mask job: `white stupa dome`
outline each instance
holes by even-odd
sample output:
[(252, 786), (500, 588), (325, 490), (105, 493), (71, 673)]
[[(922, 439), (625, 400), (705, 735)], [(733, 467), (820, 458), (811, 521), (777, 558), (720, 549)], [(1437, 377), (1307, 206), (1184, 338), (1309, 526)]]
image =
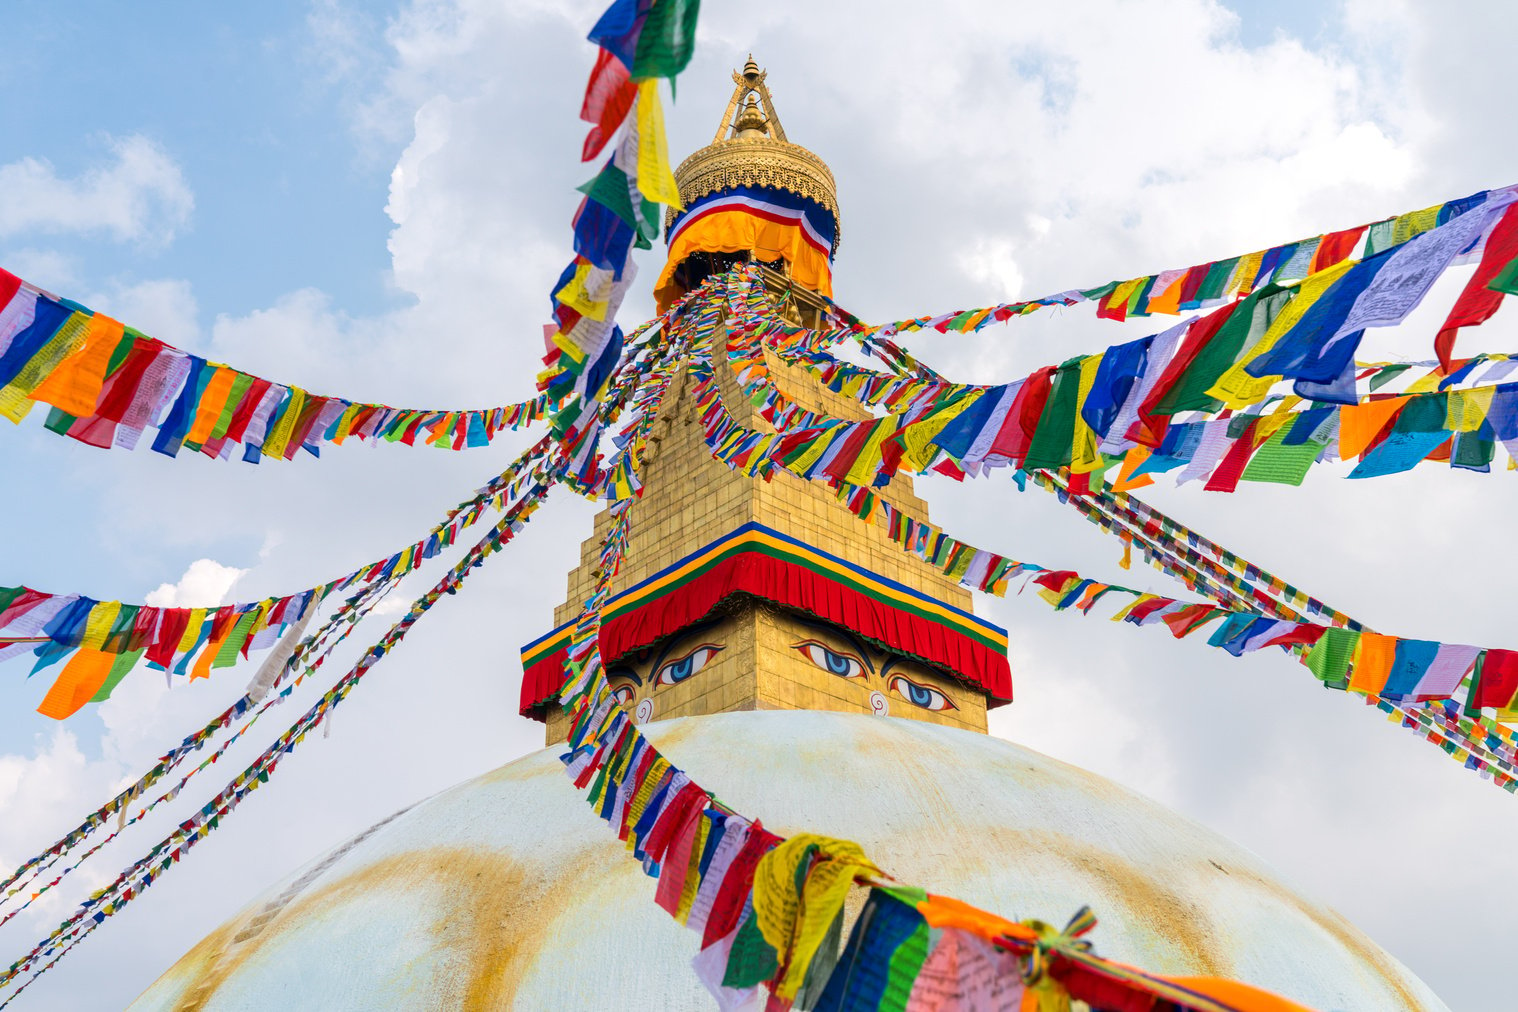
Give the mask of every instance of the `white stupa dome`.
[[(1109, 781), (1003, 740), (917, 721), (817, 711), (751, 711), (668, 720), (644, 728), (664, 754), (731, 806), (782, 834), (804, 830), (858, 840), (875, 861), (900, 879), (1010, 917), (1059, 921), (1088, 903), (1100, 921), (1091, 937), (1099, 954), (1162, 973), (1235, 977), (1315, 1008), (1345, 1010), (1445, 1009), (1424, 984), (1340, 916), (1291, 890), (1251, 853)], [(675, 923), (653, 901), (655, 886), (570, 784), (552, 746), (448, 790), (385, 821), (280, 883), (189, 951), (131, 1006), (135, 1009), (643, 1008), (708, 1009), (714, 1004), (689, 966), (699, 938)]]

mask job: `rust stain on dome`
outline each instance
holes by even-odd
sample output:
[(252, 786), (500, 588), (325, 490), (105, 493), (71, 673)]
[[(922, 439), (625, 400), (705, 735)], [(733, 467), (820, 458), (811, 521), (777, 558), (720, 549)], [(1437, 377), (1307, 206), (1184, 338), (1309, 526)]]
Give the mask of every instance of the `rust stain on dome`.
[(558, 915), (562, 905), (550, 901), (551, 881), (530, 875), (506, 855), (455, 848), (440, 848), (392, 855), (354, 870), (290, 903), (258, 934), (239, 945), (234, 940), (252, 917), (238, 918), (198, 943), (178, 965), (188, 983), (175, 1009), (191, 1012), (204, 1006), (217, 989), (260, 952), (267, 942), (283, 940), (282, 928), (378, 895), (429, 894), (427, 905), (441, 915), (432, 928), (436, 949), (459, 957), (463, 967), (452, 979), (432, 980), (436, 997), (448, 997), (466, 1008), (512, 1007), (522, 970), (536, 959), (547, 927)]

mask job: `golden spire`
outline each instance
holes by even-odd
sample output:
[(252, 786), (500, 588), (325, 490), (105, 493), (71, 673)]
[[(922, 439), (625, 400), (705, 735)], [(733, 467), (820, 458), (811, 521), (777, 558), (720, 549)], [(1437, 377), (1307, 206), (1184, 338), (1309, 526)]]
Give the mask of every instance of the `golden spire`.
[[(827, 164), (810, 150), (788, 141), (767, 85), (767, 71), (761, 70), (750, 53), (742, 71), (733, 71), (734, 90), (712, 143), (687, 157), (674, 172), (683, 202), (687, 204), (709, 194), (741, 186), (786, 190), (817, 202), (831, 213), (836, 224), (839, 218), (835, 181)], [(835, 254), (842, 229), (838, 227), (833, 246)], [(666, 210), (666, 226), (673, 220), (673, 210)]]

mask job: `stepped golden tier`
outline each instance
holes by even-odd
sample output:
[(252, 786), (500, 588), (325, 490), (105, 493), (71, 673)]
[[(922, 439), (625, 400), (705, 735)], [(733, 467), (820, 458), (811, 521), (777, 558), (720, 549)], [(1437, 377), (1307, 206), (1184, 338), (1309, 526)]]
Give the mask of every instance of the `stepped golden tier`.
[[(1352, 1010), (1443, 1009), (1442, 1003), (1406, 969), (1338, 915), (1294, 891), (1246, 851), (1119, 785), (986, 734), (986, 711), (1012, 699), (1004, 632), (974, 615), (968, 591), (852, 515), (826, 487), (782, 474), (767, 483), (727, 469), (706, 448), (687, 377), (678, 373), (654, 425), (625, 561), (612, 586), (601, 643), (611, 685), (654, 744), (730, 805), (783, 834), (808, 831), (854, 840), (898, 878), (1012, 917), (1062, 918), (1089, 903), (1101, 921), (1094, 940), (1102, 955), (1165, 974), (1234, 977), (1315, 1008)], [(689, 967), (699, 941), (653, 904), (653, 883), (567, 782), (558, 758), (568, 723), (555, 702), (568, 626), (594, 583), (598, 547), (610, 521), (600, 514), (549, 631), (523, 649), (522, 713), (544, 722), (548, 747), (397, 813), (278, 884), (181, 958), (132, 1007), (141, 1009), (386, 1008), (711, 1008), (712, 1000)], [(765, 263), (779, 310), (795, 319), (813, 319), (826, 306), (816, 295), (838, 238), (836, 189), (825, 163), (785, 138), (764, 74), (751, 60), (740, 73), (715, 142), (683, 163), (677, 175), (687, 209), (669, 219), (670, 259), (659, 284), (669, 298), (739, 259)], [(858, 419), (863, 409), (766, 354), (775, 384), (804, 407)], [(765, 428), (715, 347), (721, 396), (738, 422)], [(897, 476), (880, 494), (912, 516), (928, 515), (907, 478)]]

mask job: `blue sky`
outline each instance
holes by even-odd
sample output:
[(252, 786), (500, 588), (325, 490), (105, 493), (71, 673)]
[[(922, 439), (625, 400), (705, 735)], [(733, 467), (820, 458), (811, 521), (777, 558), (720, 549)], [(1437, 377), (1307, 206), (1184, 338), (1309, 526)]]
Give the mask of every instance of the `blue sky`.
[[(387, 305), (384, 201), (390, 165), (374, 151), (361, 151), (344, 120), (342, 88), (331, 58), (312, 37), (300, 4), (253, 5), (232, 11), (184, 2), (126, 6), (108, 3), (54, 4), (24, 1), (6, 6), (10, 57), (0, 72), (8, 97), (0, 116), (10, 152), (45, 157), (63, 177), (75, 176), (100, 159), (107, 137), (141, 134), (164, 146), (194, 184), (197, 205), (190, 226), (167, 248), (134, 250), (134, 274), (192, 277), (206, 311), (240, 313), (268, 304), (275, 296), (299, 287), (318, 286), (349, 312), (368, 312)], [(89, 236), (52, 242), (91, 273), (124, 273), (120, 251)], [(360, 28), (381, 27), (383, 11), (376, 11)]]
[[(93, 194), (94, 223), (63, 206), (22, 216), (0, 191), (0, 265), (180, 345), (265, 375), (352, 397), (426, 406), (500, 404), (529, 395), (547, 284), (561, 267), (579, 181), (577, 103), (591, 54), (578, 41), (598, 5), (429, 0), (398, 4), (13, 3), (1, 8), (0, 171), (32, 159), (69, 193)], [(766, 67), (789, 135), (827, 157), (839, 179), (845, 231), (837, 270), (839, 299), (869, 318), (889, 318), (1065, 289), (1223, 256), (1410, 209), (1518, 178), (1518, 144), (1504, 132), (1501, 8), (1475, 19), (1493, 27), (1452, 48), (1432, 12), (1410, 3), (1214, 5), (1201, 0), (1162, 0), (1142, 9), (1087, 0), (1068, 12), (960, 0), (929, 12), (914, 4), (866, 25), (838, 10), (709, 8), (699, 52), (669, 116), (675, 157), (708, 140), (728, 94), (727, 72), (752, 49)], [(1476, 855), (1463, 883), (1445, 881), (1454, 823), (1476, 840), (1510, 832), (1513, 801), (1276, 658), (1216, 659), (1215, 651), (1016, 602), (976, 602), (1011, 631), (1019, 700), (992, 730), (1116, 779), (1238, 840), (1363, 927), (1459, 1008), (1494, 999), (1501, 987), (1466, 968), (1469, 940), (1489, 967), (1514, 929), (1518, 895), (1500, 855)], [(526, 575), (568, 571), (592, 511), (564, 496), (464, 593), (444, 603), (338, 716), (332, 741), (313, 745), (215, 839), (37, 985), (18, 1008), (120, 1007), (195, 941), (280, 875), (396, 808), (539, 746), (541, 728), (515, 716), (516, 648), (545, 631), (562, 586)], [(307, 587), (405, 545), (512, 456), (515, 444), (462, 454), (353, 446), (292, 464), (255, 466), (96, 450), (50, 435), (35, 420), (0, 431), (0, 581), (137, 601), (166, 583), (190, 605)], [(1219, 497), (1156, 489), (1154, 502), (1380, 628), (1512, 647), (1504, 587), (1472, 559), (1471, 530), (1495, 571), (1518, 558), (1507, 520), (1518, 503), (1510, 477), (1431, 472), (1368, 484), (1316, 473), (1304, 487)], [(0, 863), (20, 861), (241, 688), (246, 671), (168, 692), (145, 684), (59, 728), (31, 712), (46, 687), (13, 661), (0, 670)], [(923, 483), (938, 520), (969, 540), (1114, 577), (1115, 550), (1078, 519), (1004, 489)], [(915, 350), (957, 376), (1003, 379), (1134, 334), (1070, 314)], [(19, 953), (68, 910), (63, 902), (0, 929), (0, 949)], [(1419, 318), (1379, 346), (1387, 356), (1427, 354), (1430, 322)], [(1451, 908), (1477, 912), (1468, 939), (1429, 938), (1419, 925), (1449, 923)], [(1513, 321), (1500, 316), (1468, 342), (1493, 351), (1517, 346)], [(101, 870), (121, 867), (162, 824), (100, 854)], [(1353, 876), (1323, 858), (1344, 851), (1369, 862)], [(1040, 97), (1060, 87), (1069, 99), (1053, 110)]]

